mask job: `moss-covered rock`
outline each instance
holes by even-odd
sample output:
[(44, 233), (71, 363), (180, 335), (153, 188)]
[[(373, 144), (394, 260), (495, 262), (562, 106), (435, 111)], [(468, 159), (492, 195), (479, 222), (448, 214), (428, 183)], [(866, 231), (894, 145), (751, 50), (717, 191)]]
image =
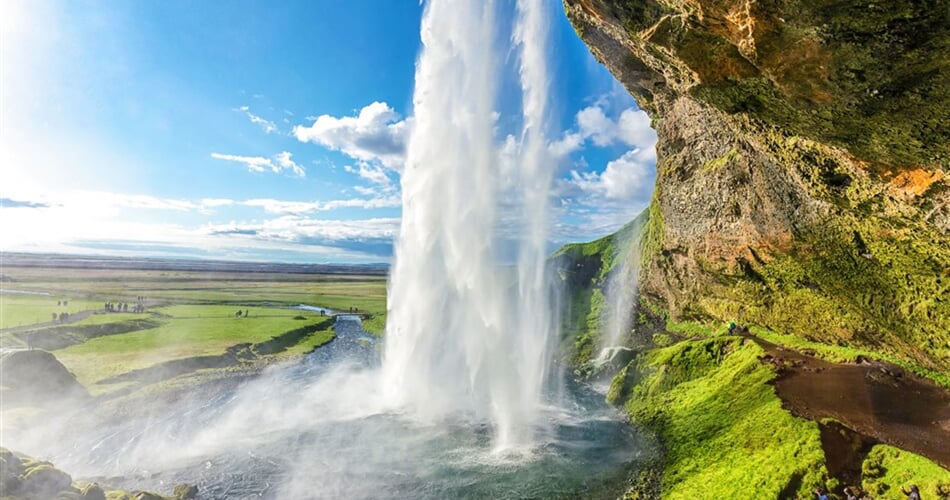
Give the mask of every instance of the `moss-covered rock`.
[(71, 487), (72, 479), (70, 475), (46, 463), (40, 463), (26, 468), (20, 478), (20, 483), (17, 493), (22, 496), (40, 498), (52, 498), (61, 492), (73, 492), (73, 488)]
[(198, 488), (196, 485), (184, 484), (179, 484), (174, 487), (173, 491), (173, 495), (176, 500), (192, 500), (197, 497), (198, 493)]
[(79, 489), (82, 498), (86, 500), (106, 500), (106, 496), (104, 491), (99, 484), (95, 483), (90, 483), (82, 485)]
[(164, 496), (152, 492), (144, 491), (137, 491), (132, 493), (132, 500), (168, 500), (168, 498)]
[[(950, 0), (901, 2), (701, 0), (693, 2), (645, 0), (564, 0), (567, 14), (591, 49), (653, 117), (657, 134), (657, 188), (644, 220), (639, 247), (641, 303), (651, 304), (675, 321), (743, 321), (823, 342), (877, 350), (934, 372), (950, 372), (950, 210), (950, 8)], [(584, 314), (594, 309), (598, 282), (571, 296), (572, 331), (583, 330), (574, 360), (583, 360), (597, 333), (584, 328)], [(598, 277), (619, 257), (607, 240), (576, 246), (570, 256), (599, 264)]]

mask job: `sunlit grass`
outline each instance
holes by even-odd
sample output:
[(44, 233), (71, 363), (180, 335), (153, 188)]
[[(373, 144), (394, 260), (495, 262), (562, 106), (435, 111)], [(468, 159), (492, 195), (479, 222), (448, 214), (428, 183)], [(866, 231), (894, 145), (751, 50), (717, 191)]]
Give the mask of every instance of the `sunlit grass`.
[(825, 468), (817, 423), (797, 418), (782, 409), (780, 400), (768, 383), (776, 374), (757, 359), (765, 352), (754, 343), (735, 337), (720, 338), (684, 341), (669, 347), (652, 351), (640, 360), (639, 369), (623, 373), (626, 388), (613, 387), (612, 391), (630, 396), (625, 406), (635, 421), (648, 425), (658, 431), (667, 451), (663, 483), (663, 498), (730, 498), (740, 491), (752, 491), (764, 498), (777, 498), (781, 492), (805, 498), (810, 490), (824, 484)]
[(224, 354), (229, 347), (242, 343), (260, 343), (286, 332), (314, 324), (325, 319), (318, 315), (290, 309), (264, 308), (244, 308), (250, 311), (250, 317), (235, 317), (236, 307), (222, 305), (180, 305), (160, 308), (155, 311), (166, 315), (160, 327), (122, 334), (99, 337), (55, 352), (58, 359), (87, 387), (109, 378), (164, 362), (192, 357)]
[(915, 454), (886, 445), (875, 445), (862, 464), (863, 480), (862, 487), (877, 499), (886, 500), (902, 500), (908, 498), (900, 492), (901, 486), (908, 490), (911, 485), (917, 485), (923, 498), (947, 498), (950, 494), (950, 471), (942, 468), (927, 459)]
[[(71, 314), (86, 310), (100, 310), (104, 304), (100, 302), (73, 298), (68, 295), (58, 295), (50, 296), (11, 294), (5, 293), (0, 295), (0, 329), (4, 329), (52, 321), (52, 314), (66, 313)], [(57, 305), (57, 301), (68, 301), (67, 306)]]

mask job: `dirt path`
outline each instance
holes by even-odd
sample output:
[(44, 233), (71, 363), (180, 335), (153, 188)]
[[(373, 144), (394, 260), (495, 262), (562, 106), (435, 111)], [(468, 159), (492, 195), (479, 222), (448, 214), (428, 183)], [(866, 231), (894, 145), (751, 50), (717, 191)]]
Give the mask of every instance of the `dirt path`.
[(865, 360), (855, 364), (836, 364), (805, 354), (784, 348), (757, 338), (755, 339), (767, 352), (762, 361), (775, 365), (780, 375), (774, 382), (777, 394), (783, 400), (783, 406), (797, 416), (817, 421), (831, 417), (842, 424), (821, 425), (822, 441), (828, 461), (829, 474), (849, 480), (856, 473), (860, 476), (860, 465), (873, 443), (884, 443), (924, 456), (950, 470), (950, 392), (930, 381), (889, 363)]

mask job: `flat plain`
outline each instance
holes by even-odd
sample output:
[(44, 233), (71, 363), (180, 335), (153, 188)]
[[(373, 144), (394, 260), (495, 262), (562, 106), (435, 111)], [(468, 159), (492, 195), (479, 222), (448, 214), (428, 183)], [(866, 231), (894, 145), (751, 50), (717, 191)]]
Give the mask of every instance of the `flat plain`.
[[(379, 335), (385, 323), (386, 301), (386, 278), (380, 274), (283, 272), (229, 266), (228, 270), (108, 268), (100, 264), (91, 267), (43, 266), (41, 258), (26, 265), (3, 265), (0, 287), (0, 350), (6, 355), (20, 350), (43, 349), (52, 353), (92, 395), (105, 395), (121, 389), (132, 390), (187, 374), (252, 365), (261, 366), (302, 355), (333, 339), (333, 312), (357, 312), (363, 316), (366, 329)], [(296, 308), (301, 304), (331, 309), (330, 314)]]

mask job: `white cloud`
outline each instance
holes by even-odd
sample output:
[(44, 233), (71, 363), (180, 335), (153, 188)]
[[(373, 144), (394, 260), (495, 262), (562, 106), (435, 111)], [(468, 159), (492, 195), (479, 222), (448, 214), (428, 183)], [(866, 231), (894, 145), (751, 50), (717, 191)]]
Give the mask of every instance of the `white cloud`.
[(592, 171), (584, 158), (577, 159), (566, 177), (555, 181), (555, 196), (562, 202), (556, 209), (559, 221), (554, 232), (553, 237), (573, 241), (578, 239), (599, 237), (612, 232), (635, 217), (648, 205), (654, 183), (656, 158), (656, 134), (646, 113), (630, 108), (623, 111), (614, 120), (605, 113), (603, 100), (576, 113), (575, 127), (563, 133), (560, 139), (549, 144), (549, 151), (556, 157), (563, 159), (591, 144), (598, 147), (627, 146), (628, 150), (604, 166), (602, 171)]
[(624, 110), (617, 119), (613, 120), (607, 116), (599, 103), (583, 109), (576, 114), (576, 129), (565, 131), (560, 139), (552, 142), (549, 146), (549, 151), (557, 157), (564, 157), (583, 148), (586, 142), (590, 140), (595, 146), (603, 147), (617, 143), (645, 151), (655, 149), (656, 133), (651, 127), (651, 120), (645, 112), (632, 108)]
[(240, 203), (245, 206), (262, 208), (269, 213), (305, 213), (317, 211), (321, 209), (321, 204), (318, 202), (308, 202), (288, 201), (272, 199), (249, 199)]
[(284, 151), (277, 154), (274, 158), (278, 166), (291, 171), (298, 177), (305, 177), (305, 170), (291, 159), (291, 153)]
[(270, 170), (275, 173), (279, 173), (285, 170), (289, 171), (298, 177), (305, 177), (305, 171), (303, 167), (296, 163), (291, 158), (292, 154), (286, 151), (283, 151), (272, 158), (243, 156), (215, 153), (210, 154), (212, 158), (240, 163), (244, 164), (249, 171), (256, 172), (263, 172)]
[(409, 126), (407, 120), (400, 120), (400, 116), (385, 103), (376, 101), (362, 108), (357, 116), (334, 117), (329, 115), (322, 115), (316, 118), (311, 126), (297, 125), (293, 130), (294, 137), (303, 142), (312, 142), (343, 153), (353, 158), (367, 162), (377, 161), (388, 168), (400, 170), (404, 161), (405, 149)]
[(251, 199), (240, 203), (245, 206), (262, 208), (269, 213), (302, 214), (321, 211), (327, 211), (342, 208), (357, 208), (368, 209), (397, 207), (401, 205), (401, 199), (394, 195), (389, 195), (365, 199), (360, 198), (332, 200), (323, 202), (317, 201), (309, 202), (289, 201), (270, 199)]
[(645, 194), (646, 188), (652, 188), (652, 170), (655, 163), (655, 154), (653, 150), (645, 151), (637, 149), (627, 152), (619, 158), (608, 163), (603, 173), (593, 175), (597, 179), (586, 188), (596, 191), (602, 192), (607, 199), (628, 199)]
[(392, 182), (387, 173), (385, 168), (377, 165), (373, 165), (366, 162), (360, 162), (357, 168), (346, 164), (343, 169), (347, 172), (356, 174), (361, 178), (382, 187), (390, 187)]
[(244, 113), (251, 122), (260, 126), (264, 131), (266, 133), (270, 134), (278, 131), (277, 126), (273, 122), (260, 117), (250, 112), (248, 106), (241, 106), (236, 110)]
[(206, 198), (201, 200), (201, 206), (212, 207), (229, 206), (235, 204), (234, 200), (229, 199), (215, 198)]
[[(343, 200), (310, 203), (273, 200), (254, 200), (238, 201), (225, 198), (209, 198), (195, 201), (142, 195), (92, 191), (72, 191), (50, 196), (16, 197), (25, 203), (21, 206), (4, 208), (11, 216), (0, 219), (4, 237), (0, 243), (0, 251), (58, 252), (80, 254), (107, 252), (113, 255), (165, 255), (266, 260), (290, 256), (295, 259), (346, 262), (377, 262), (389, 260), (392, 235), (398, 230), (398, 218), (374, 218), (362, 220), (324, 220), (293, 212), (313, 209), (326, 210), (346, 206), (388, 206), (399, 201), (391, 198)], [(204, 209), (230, 206), (259, 206), (279, 215), (252, 221), (205, 224), (206, 218), (200, 216)], [(175, 215), (173, 219), (160, 214), (150, 215), (141, 210), (188, 212), (190, 215)]]

